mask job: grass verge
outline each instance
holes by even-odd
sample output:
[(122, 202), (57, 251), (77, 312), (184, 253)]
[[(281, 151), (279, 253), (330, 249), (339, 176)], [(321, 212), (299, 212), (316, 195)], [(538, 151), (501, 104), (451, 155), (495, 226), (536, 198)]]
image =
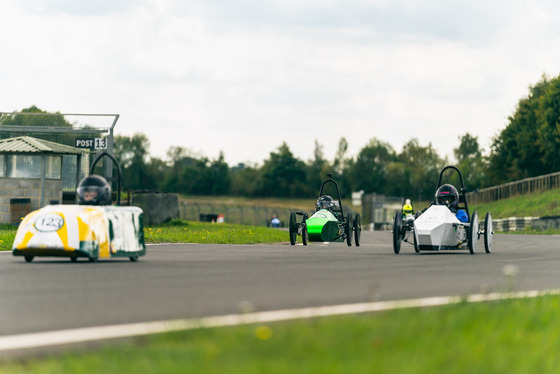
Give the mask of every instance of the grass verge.
[[(169, 222), (161, 225), (144, 228), (145, 239), (146, 243), (190, 243), (213, 244), (247, 244), (287, 242), (289, 239), (287, 231), (263, 227), (246, 226), (230, 224), (218, 224), (195, 222), (189, 222), (181, 220), (173, 220)], [(11, 251), (17, 228), (10, 225), (0, 225), (0, 251)]]
[(504, 199), (490, 203), (481, 204), (477, 204), (475, 199), (469, 200), (469, 209), (478, 211), (480, 217), (484, 217), (487, 211), (490, 211), (494, 219), (514, 217), (532, 217), (555, 216), (560, 216), (560, 191), (559, 189), (536, 193), (516, 196), (510, 198)]
[(133, 339), (125, 343), (110, 345), (87, 352), (72, 352), (20, 362), (0, 363), (0, 372), (7, 374), (32, 373), (159, 373), (191, 372), (196, 373), (405, 373), (557, 373), (560, 366), (559, 343), (560, 325), (560, 296), (544, 296), (533, 299), (506, 300), (472, 304), (463, 303), (434, 308), (398, 310), (378, 313), (332, 317), (236, 327), (203, 329), (170, 333)]
[(263, 227), (249, 226), (230, 224), (217, 224), (176, 220), (172, 220), (171, 222), (152, 227), (146, 227), (144, 230), (146, 243), (191, 243), (214, 244), (245, 244), (268, 243), (287, 242), (289, 238), (287, 231)]

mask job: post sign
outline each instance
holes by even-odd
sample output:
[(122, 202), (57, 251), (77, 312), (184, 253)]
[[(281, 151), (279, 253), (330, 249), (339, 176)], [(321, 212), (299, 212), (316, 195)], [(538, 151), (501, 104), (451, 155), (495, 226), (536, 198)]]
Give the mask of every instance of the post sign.
[(107, 149), (107, 139), (105, 138), (97, 138), (91, 139), (81, 138), (77, 138), (76, 141), (76, 148), (98, 149)]

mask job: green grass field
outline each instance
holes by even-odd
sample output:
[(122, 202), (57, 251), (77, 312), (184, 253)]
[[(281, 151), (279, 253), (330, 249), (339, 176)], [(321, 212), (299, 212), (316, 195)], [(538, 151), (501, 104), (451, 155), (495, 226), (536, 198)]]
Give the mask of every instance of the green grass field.
[(50, 373), (119, 373), (221, 373), (440, 373), (558, 373), (560, 369), (560, 339), (560, 296), (546, 296), (532, 299), (509, 300), (472, 304), (463, 303), (434, 308), (396, 310), (377, 313), (330, 317), (234, 327), (201, 329), (142, 337), (84, 352), (69, 352), (56, 356), (0, 363), (0, 372), (5, 374)]
[(217, 224), (197, 222), (189, 222), (181, 220), (174, 220), (168, 223), (152, 227), (147, 227), (144, 229), (145, 237), (147, 243), (179, 243), (224, 244), (247, 244), (284, 242), (289, 241), (288, 234), (286, 231), (259, 226), (260, 227), (228, 224)]
[[(288, 233), (284, 230), (275, 229), (264, 227), (245, 226), (241, 225), (193, 222), (189, 222), (181, 220), (173, 220), (170, 222), (156, 226), (144, 228), (145, 238), (146, 243), (190, 243), (213, 244), (241, 244), (274, 243), (285, 242), (289, 241)], [(0, 228), (0, 250), (5, 251), (12, 249), (12, 245), (16, 232), (16, 227), (9, 225), (2, 225)]]

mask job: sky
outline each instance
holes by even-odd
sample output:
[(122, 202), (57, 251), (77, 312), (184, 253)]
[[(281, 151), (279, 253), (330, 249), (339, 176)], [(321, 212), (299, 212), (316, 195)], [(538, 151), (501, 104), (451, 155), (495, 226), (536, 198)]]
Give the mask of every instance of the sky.
[(169, 147), (182, 147), (194, 154), (217, 160), (221, 151), (230, 167), (242, 163), (260, 165), (285, 142), (297, 159), (312, 160), (316, 142), (321, 146), (325, 159), (333, 161), (342, 136), (348, 141), (348, 156), (355, 157), (374, 137), (389, 144), (399, 153), (405, 143), (416, 137), (422, 146), (432, 145), (440, 155), (453, 159), (453, 149), (459, 145), (459, 137), (467, 133), (477, 137), (482, 148), (488, 153), (493, 138), (504, 129), (519, 100), (528, 95), (530, 86), (538, 82), (544, 73), (553, 78), (560, 73), (560, 2), (553, 0), (421, 0), (61, 0), (0, 0), (2, 19), (0, 23), (0, 112), (18, 111), (34, 105), (45, 111), (65, 113), (114, 113), (120, 115), (114, 135), (145, 134), (150, 141), (149, 155), (166, 160)]

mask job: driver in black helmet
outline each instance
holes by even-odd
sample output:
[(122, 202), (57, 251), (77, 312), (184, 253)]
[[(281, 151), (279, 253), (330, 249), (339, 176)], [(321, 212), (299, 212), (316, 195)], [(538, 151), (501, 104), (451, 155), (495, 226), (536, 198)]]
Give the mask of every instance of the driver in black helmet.
[(468, 222), (468, 216), (464, 210), (458, 209), (459, 195), (457, 189), (453, 185), (445, 184), (440, 186), (436, 192), (435, 201), (436, 199), (436, 205), (444, 205), (448, 207), (452, 213), (454, 213), (458, 219), (462, 222)]
[(324, 195), (319, 197), (317, 201), (316, 210), (325, 209), (329, 210), (330, 212), (334, 207), (334, 202), (333, 198), (328, 195)]
[(111, 188), (105, 178), (97, 175), (91, 175), (84, 178), (79, 184), (77, 191), (79, 199), (79, 204), (84, 205), (112, 205)]

